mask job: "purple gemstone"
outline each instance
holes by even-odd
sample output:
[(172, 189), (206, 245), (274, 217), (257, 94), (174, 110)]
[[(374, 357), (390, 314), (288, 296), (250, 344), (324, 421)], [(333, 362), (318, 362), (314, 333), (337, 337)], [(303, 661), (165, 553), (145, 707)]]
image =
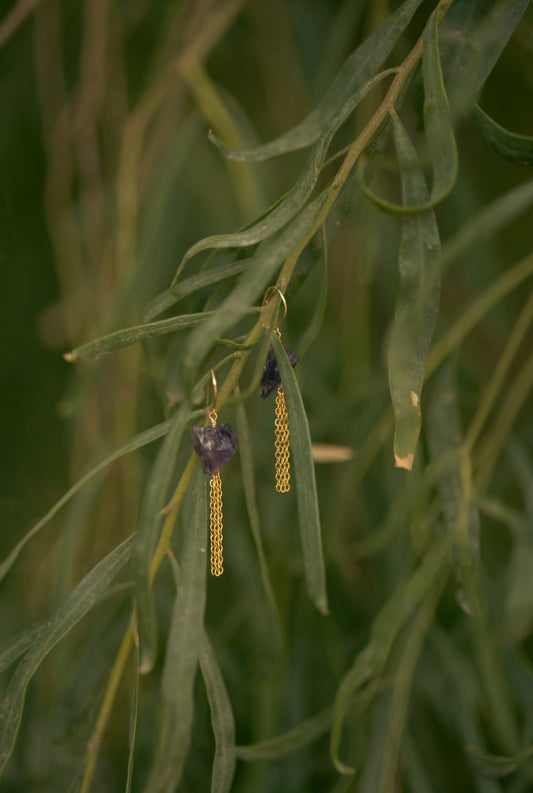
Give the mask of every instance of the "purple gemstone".
[[(281, 380), (277, 363), (272, 346), (269, 349), (266, 359), (262, 379), (260, 385), (260, 396), (264, 399), (268, 396), (281, 385)], [(299, 361), (299, 356), (294, 352), (285, 347), (286, 352), (293, 369)]]
[(232, 459), (236, 452), (238, 443), (238, 435), (229, 424), (221, 424), (214, 427), (191, 427), (191, 435), (194, 449), (205, 471), (211, 475), (215, 474)]

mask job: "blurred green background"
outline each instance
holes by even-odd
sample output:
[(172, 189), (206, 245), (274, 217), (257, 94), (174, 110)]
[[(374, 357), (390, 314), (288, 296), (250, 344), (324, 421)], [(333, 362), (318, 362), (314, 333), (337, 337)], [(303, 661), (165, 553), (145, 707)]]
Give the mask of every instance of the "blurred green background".
[[(400, 4), (383, 0), (273, 0), (173, 2), (94, 0), (87, 2), (6, 2), (0, 14), (0, 93), (3, 111), (0, 132), (0, 249), (2, 341), (1, 558), (93, 462), (165, 416), (166, 403), (181, 394), (172, 363), (179, 355), (179, 341), (157, 341), (75, 369), (63, 360), (62, 353), (111, 330), (141, 322), (148, 302), (169, 284), (185, 249), (203, 236), (231, 231), (248, 223), (294, 184), (306, 156), (299, 153), (250, 167), (228, 164), (206, 138), (210, 128), (235, 148), (266, 141), (297, 124), (316, 103), (349, 53)], [(389, 404), (386, 352), (397, 289), (398, 223), (365, 201), (356, 190), (328, 250), (328, 299), (322, 331), (302, 357), (297, 371), (314, 442), (342, 444), (356, 451), (353, 462), (316, 466), (332, 614), (327, 620), (314, 613), (303, 589), (294, 502), (272, 499), (272, 407), (252, 399), (246, 405), (253, 436), (260, 513), (284, 634), (284, 652), (274, 667), (275, 641), (264, 611), (236, 462), (224, 477), (228, 569), (217, 591), (209, 583), (207, 620), (235, 710), (239, 745), (278, 733), (328, 707), (355, 654), (365, 646), (373, 619), (407, 573), (432, 517), (432, 492), (425, 475), (429, 455), (424, 432), (413, 473), (393, 469), (391, 425), (380, 424)], [(453, 582), (444, 593), (419, 671), (404, 756), (406, 775), (391, 791), (468, 791), (524, 793), (533, 789), (531, 768), (521, 765), (500, 779), (472, 760), (465, 748), (469, 741), (495, 756), (526, 751), (533, 740), (532, 598), (527, 589), (531, 561), (533, 416), (528, 396), (485, 494), (493, 507), (482, 510), (481, 551), (489, 630), (478, 646), (470, 647), (470, 623), (456, 600)], [(108, 670), (127, 621), (127, 601), (88, 618), (45, 662), (30, 690), (15, 754), (0, 789), (7, 791), (67, 791), (81, 762)], [(24, 550), (0, 588), (0, 635), (3, 640), (49, 615), (75, 583), (134, 528), (140, 493), (155, 452), (150, 448), (114, 466), (105, 482), (89, 487)], [(448, 240), (483, 206), (531, 178), (531, 171), (498, 157), (468, 116), (457, 129), (460, 169), (457, 186), (437, 212), (442, 237)], [(444, 277), (437, 340), (496, 278), (532, 251), (530, 210), (450, 268)], [(533, 12), (531, 5), (483, 90), (482, 107), (507, 128), (525, 135), (533, 133)], [(456, 355), (460, 409), (465, 427), (474, 413), (530, 288), (529, 281), (484, 318)], [(333, 771), (324, 735), (317, 743), (268, 765), (239, 763), (235, 791), (372, 790), (370, 781), (347, 782)], [(298, 350), (311, 318), (322, 278), (319, 250), (307, 252), (288, 292), (289, 314), (283, 329), (285, 344)], [(116, 704), (94, 790), (123, 790), (127, 759), (128, 685)], [(212, 747), (205, 697), (199, 689), (193, 746), (181, 790), (208, 790)], [(141, 789), (153, 751), (157, 678), (143, 681), (135, 789)], [(483, 642), (497, 648), (496, 675), (517, 742), (502, 738), (487, 677), (477, 684)], [(364, 765), (380, 715), (350, 714), (345, 749), (352, 762)], [(379, 88), (338, 136), (338, 148), (350, 141), (383, 96)], [(424, 4), (390, 60), (394, 64), (407, 54), (434, 4)], [(532, 364), (530, 328), (510, 370), (509, 383)], [(157, 589), (162, 625), (171, 607), (172, 583), (166, 570)], [(471, 697), (463, 713), (453, 712), (457, 679)], [(182, 312), (194, 311), (211, 298), (208, 290), (183, 302)], [(215, 89), (228, 114), (211, 99)]]

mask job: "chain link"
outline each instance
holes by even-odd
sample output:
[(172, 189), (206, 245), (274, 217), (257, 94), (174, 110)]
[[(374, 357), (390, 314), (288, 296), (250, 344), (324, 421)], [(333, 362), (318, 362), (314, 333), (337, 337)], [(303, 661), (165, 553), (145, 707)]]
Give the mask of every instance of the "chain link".
[(211, 556), (211, 574), (218, 577), (223, 574), (223, 534), (222, 487), (220, 473), (216, 473), (211, 477), (210, 484), (210, 534)]
[(275, 419), (275, 458), (276, 488), (277, 492), (285, 493), (290, 491), (290, 437), (288, 416), (283, 388), (282, 384), (278, 389), (276, 398)]

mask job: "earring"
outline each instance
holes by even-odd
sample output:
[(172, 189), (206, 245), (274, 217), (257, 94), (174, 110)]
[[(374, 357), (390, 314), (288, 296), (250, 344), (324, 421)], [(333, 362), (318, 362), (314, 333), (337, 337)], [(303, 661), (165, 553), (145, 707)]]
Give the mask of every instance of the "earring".
[(229, 424), (217, 424), (216, 404), (218, 391), (216, 378), (213, 369), (210, 370), (213, 392), (213, 404), (208, 416), (211, 423), (211, 427), (191, 427), (191, 434), (193, 446), (205, 471), (211, 476), (210, 481), (210, 543), (211, 575), (219, 577), (223, 572), (223, 518), (222, 485), (220, 474), (220, 469), (229, 462), (236, 453), (238, 442), (237, 434)]
[[(278, 366), (272, 346), (270, 346), (265, 363), (264, 370), (260, 386), (260, 396), (264, 399), (277, 389), (275, 415), (275, 459), (276, 491), (281, 493), (290, 492), (290, 432), (288, 415), (283, 386), (280, 376)], [(285, 297), (280, 289), (276, 286), (271, 286), (264, 295), (263, 305), (269, 302), (273, 295), (277, 292), (282, 302), (284, 309), (283, 316), (277, 325), (274, 332), (281, 341), (281, 335), (280, 326), (286, 317), (287, 313), (287, 305)], [(289, 360), (293, 367), (299, 362), (299, 356), (294, 352), (285, 348)]]

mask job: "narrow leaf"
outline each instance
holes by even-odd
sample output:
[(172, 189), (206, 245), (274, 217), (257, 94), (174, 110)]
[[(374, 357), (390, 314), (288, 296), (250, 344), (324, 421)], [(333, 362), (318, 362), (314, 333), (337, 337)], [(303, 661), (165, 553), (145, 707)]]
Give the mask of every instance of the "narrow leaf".
[(136, 533), (132, 553), (132, 564), (134, 584), (134, 590), (140, 646), (140, 673), (145, 674), (151, 671), (155, 662), (157, 647), (157, 627), (150, 578), (150, 566), (156, 543), (161, 511), (165, 505), (173, 475), (176, 469), (177, 454), (182, 433), (189, 416), (189, 406), (184, 404), (172, 419), (171, 426), (157, 455), (144, 491), (140, 507)]
[(130, 709), (129, 736), (129, 750), (125, 793), (131, 793), (132, 788), (135, 753), (135, 745), (137, 729), (139, 706), (139, 683), (140, 679), (139, 668), (139, 649), (137, 645), (135, 649), (135, 657), (133, 673), (133, 679)]
[(273, 347), (284, 389), (289, 418), (290, 432), (291, 458), (294, 466), (299, 520), (306, 585), (310, 599), (322, 614), (328, 614), (328, 608), (317, 492), (310, 434), (306, 413), (292, 366), (288, 358), (283, 345), (278, 337), (273, 336)]
[(295, 727), (272, 738), (266, 739), (250, 745), (236, 746), (236, 754), (238, 758), (246, 762), (253, 762), (269, 760), (277, 760), (290, 754), (306, 746), (328, 731), (332, 721), (332, 709), (328, 707), (314, 716), (303, 721)]
[(298, 213), (308, 200), (317, 182), (328, 148), (335, 133), (371, 89), (385, 77), (394, 74), (393, 70), (387, 70), (357, 88), (341, 105), (323, 129), (308, 157), (301, 176), (281, 201), (277, 202), (259, 221), (239, 232), (209, 236), (196, 243), (187, 250), (180, 264), (176, 275), (177, 279), (188, 261), (194, 256), (204, 250), (214, 248), (228, 248), (249, 246), (267, 238), (284, 226)]
[(533, 137), (523, 135), (511, 132), (501, 126), (476, 104), (474, 108), (474, 116), (477, 123), (483, 136), (492, 147), (504, 158), (518, 165), (533, 166)]
[(344, 677), (337, 690), (334, 707), (334, 719), (331, 734), (330, 750), (333, 763), (339, 772), (345, 774), (351, 774), (354, 770), (340, 761), (339, 754), (344, 719), (347, 708), (360, 690), (372, 680), (378, 680), (381, 676), (399, 633), (416, 610), (435, 580), (447, 568), (449, 548), (446, 537), (429, 550), (406, 584), (401, 585), (383, 607), (373, 622), (369, 644), (357, 655), (352, 667)]
[(76, 587), (48, 621), (45, 628), (20, 662), (10, 682), (3, 702), (0, 708), (0, 775), (11, 754), (16, 738), (21, 720), (27, 686), (45, 657), (94, 606), (98, 601), (103, 593), (126, 563), (129, 557), (132, 540), (131, 536), (99, 562)]
[(514, 0), (495, 3), (489, 3), (484, 0), (454, 0), (440, 28), (440, 34), (444, 80), (447, 86), (454, 115), (459, 116), (471, 110), (482, 87), (495, 65), (526, 10), (530, 0)]
[(453, 371), (453, 363), (447, 362), (439, 374), (434, 387), (428, 425), (430, 455), (438, 478), (437, 484), (446, 524), (453, 546), (457, 583), (457, 595), (458, 601), (466, 613), (480, 615), (479, 578), (479, 516), (473, 500), (470, 464), (462, 452), (463, 441)]
[(236, 766), (235, 725), (233, 712), (227, 690), (213, 649), (206, 633), (204, 631), (199, 658), (200, 668), (206, 687), (211, 714), (211, 721), (216, 745), (212, 772), (211, 793), (228, 793), (231, 789)]
[(180, 281), (174, 292), (167, 289), (154, 298), (146, 307), (143, 318), (145, 322), (150, 322), (155, 317), (175, 305), (187, 296), (201, 289), (227, 279), (244, 271), (249, 263), (249, 259), (226, 263), (201, 272)]
[(30, 530), (15, 546), (0, 566), (0, 581), (3, 579), (28, 541), (34, 537), (40, 530), (50, 522), (53, 518), (73, 497), (80, 489), (116, 460), (123, 456), (151, 443), (165, 435), (171, 426), (172, 420), (161, 423), (141, 433), (119, 448), (91, 469), (68, 490), (44, 516), (41, 520), (33, 526)]
[(183, 545), (180, 563), (180, 575), (179, 586), (173, 609), (162, 677), (160, 727), (154, 763), (145, 789), (147, 793), (170, 793), (175, 790), (181, 778), (190, 743), (194, 712), (194, 686), (202, 640), (206, 581), (206, 552), (207, 501), (205, 472), (197, 467), (187, 496), (187, 510), (183, 534)]
[(79, 360), (93, 360), (102, 355), (133, 344), (195, 326), (209, 318), (213, 312), (200, 313), (173, 317), (155, 322), (151, 322), (117, 331), (81, 346), (62, 356), (69, 362), (75, 362)]
[[(396, 215), (411, 215), (420, 213), (432, 208), (441, 203), (452, 190), (457, 178), (458, 164), (457, 151), (451, 116), (440, 63), (438, 36), (439, 9), (437, 7), (430, 18), (425, 29), (422, 68), (424, 91), (424, 126), (428, 153), (432, 164), (433, 176), (431, 194), (422, 199), (422, 192), (417, 199), (413, 193), (408, 201), (403, 190), (403, 204), (393, 203), (382, 198), (374, 192), (361, 179), (361, 186), (366, 196), (383, 210)], [(398, 151), (399, 162), (403, 183), (406, 173), (410, 168), (416, 171), (419, 167), (414, 149), (409, 159), (405, 148), (402, 157)], [(358, 171), (364, 178), (364, 165)], [(398, 126), (397, 116), (393, 115), (393, 121)]]
[(247, 269), (241, 276), (238, 283), (216, 311), (199, 327), (193, 330), (186, 342), (182, 357), (183, 381), (189, 387), (197, 371), (201, 366), (216, 340), (250, 311), (250, 307), (263, 295), (274, 274), (282, 265), (290, 254), (306, 236), (329, 197), (333, 187), (330, 185), (307, 206), (283, 229), (275, 235), (260, 244)]
[[(440, 243), (438, 229), (433, 212), (429, 210), (418, 216), (403, 221), (399, 255), (400, 285), (388, 357), (390, 390), (396, 419), (394, 439), (395, 466), (411, 470), (421, 425), (421, 413), (420, 404), (426, 359), (435, 325), (438, 309), (440, 289), (440, 269), (439, 265)], [(405, 204), (424, 203), (427, 197), (427, 190), (422, 170), (412, 168), (415, 155), (411, 142), (398, 117), (393, 114), (393, 128), (400, 165), (409, 162), (411, 167), (402, 172), (402, 190)]]
[(407, 0), (348, 57), (324, 96), (303, 122), (286, 133), (267, 144), (245, 151), (231, 151), (224, 148), (225, 155), (238, 162), (259, 161), (308, 146), (317, 140), (323, 131), (324, 127), (359, 88), (370, 80), (388, 56), (420, 4), (422, 0)]

